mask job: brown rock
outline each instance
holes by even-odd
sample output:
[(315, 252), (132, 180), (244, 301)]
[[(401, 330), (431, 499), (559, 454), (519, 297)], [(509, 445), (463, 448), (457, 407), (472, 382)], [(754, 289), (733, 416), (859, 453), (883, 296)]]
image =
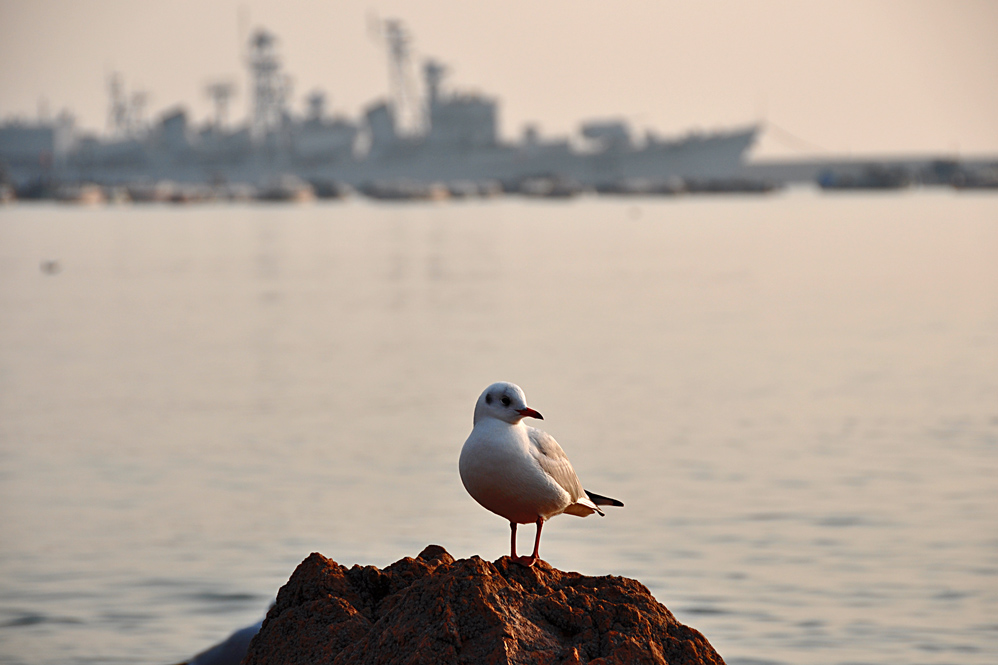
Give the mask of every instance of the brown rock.
[(405, 558), (381, 570), (371, 566), (346, 568), (314, 552), (301, 563), (280, 592), (259, 633), (250, 644), (244, 665), (321, 664), (402, 664), (411, 665), (447, 663), (489, 664), (612, 664), (723, 665), (723, 661), (701, 633), (682, 624), (637, 581), (616, 576), (590, 577), (555, 569), (543, 561), (528, 569), (503, 557), (491, 564), (477, 557), (455, 561), (442, 547), (430, 545), (415, 559)]

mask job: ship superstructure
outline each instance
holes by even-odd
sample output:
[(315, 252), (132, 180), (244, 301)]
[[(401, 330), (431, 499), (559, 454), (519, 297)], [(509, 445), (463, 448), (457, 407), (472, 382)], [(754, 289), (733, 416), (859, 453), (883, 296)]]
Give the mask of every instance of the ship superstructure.
[(546, 139), (530, 127), (519, 140), (503, 141), (499, 132), (499, 104), (496, 98), (455, 91), (446, 85), (448, 67), (433, 59), (422, 63), (422, 96), (408, 73), (411, 66), (410, 38), (400, 21), (383, 23), (389, 58), (390, 98), (370, 104), (358, 121), (329, 113), (324, 92), (310, 92), (305, 113), (299, 115), (290, 110), (291, 84), (281, 62), (278, 37), (262, 29), (251, 35), (246, 58), (252, 101), (250, 117), (241, 125), (229, 126), (226, 113), (236, 86), (218, 81), (206, 89), (215, 106), (214, 117), (199, 128), (192, 125), (186, 110), (178, 106), (164, 112), (152, 126), (147, 126), (135, 105), (144, 104), (144, 95), (127, 100), (120, 78), (112, 78), (111, 132), (101, 137), (76, 133), (69, 124), (0, 125), (0, 161), (17, 180), (50, 176), (59, 180), (108, 184), (149, 181), (260, 183), (287, 174), (312, 181), (336, 181), (354, 185), (406, 181), (416, 182), (493, 181), (512, 183), (539, 178), (569, 180), (592, 187), (623, 181), (664, 181), (671, 178), (726, 178), (735, 172), (758, 132), (755, 126), (707, 134), (692, 134), (669, 141), (650, 134), (637, 140), (624, 120), (611, 119), (584, 123), (575, 141)]

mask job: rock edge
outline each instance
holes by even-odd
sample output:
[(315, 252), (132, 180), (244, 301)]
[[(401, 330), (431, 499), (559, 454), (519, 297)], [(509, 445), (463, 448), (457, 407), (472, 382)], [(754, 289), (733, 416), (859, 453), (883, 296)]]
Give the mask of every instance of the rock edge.
[(476, 556), (457, 561), (440, 546), (429, 545), (414, 559), (407, 557), (381, 570), (373, 566), (345, 567), (314, 552), (299, 565), (279, 594), (248, 650), (244, 665), (396, 663), (410, 665), (449, 663), (515, 664), (640, 663), (678, 665), (721, 665), (725, 663), (701, 633), (682, 624), (637, 580), (614, 576), (592, 577), (556, 569), (543, 561), (528, 569), (504, 557), (490, 563)]

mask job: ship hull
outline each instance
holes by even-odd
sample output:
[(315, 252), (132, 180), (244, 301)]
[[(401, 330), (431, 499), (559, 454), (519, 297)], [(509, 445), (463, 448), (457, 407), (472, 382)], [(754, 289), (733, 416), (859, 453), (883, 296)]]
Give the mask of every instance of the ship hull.
[(420, 182), (449, 182), (461, 180), (481, 180), (517, 181), (538, 177), (553, 177), (569, 179), (590, 187), (611, 181), (654, 180), (732, 177), (744, 163), (744, 155), (755, 140), (758, 128), (750, 127), (734, 131), (702, 135), (693, 135), (671, 142), (656, 143), (635, 150), (611, 150), (593, 153), (577, 152), (562, 144), (533, 146), (506, 145), (470, 150), (435, 150), (429, 147), (409, 147), (364, 161), (313, 166), (307, 175), (328, 177), (354, 184), (378, 181), (409, 180)]

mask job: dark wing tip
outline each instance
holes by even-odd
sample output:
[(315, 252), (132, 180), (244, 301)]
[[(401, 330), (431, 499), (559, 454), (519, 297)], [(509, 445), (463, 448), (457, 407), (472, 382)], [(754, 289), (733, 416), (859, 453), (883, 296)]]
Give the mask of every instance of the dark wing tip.
[(588, 490), (584, 490), (591, 501), (597, 505), (605, 505), (618, 507), (622, 507), (625, 505), (621, 501), (594, 493)]

